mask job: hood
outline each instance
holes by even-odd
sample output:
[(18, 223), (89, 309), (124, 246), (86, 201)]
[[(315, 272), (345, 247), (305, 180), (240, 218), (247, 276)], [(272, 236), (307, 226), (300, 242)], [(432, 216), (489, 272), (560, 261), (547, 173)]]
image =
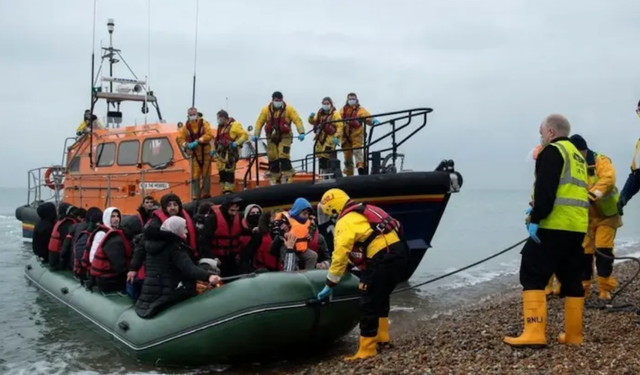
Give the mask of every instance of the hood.
[(110, 218), (113, 212), (113, 211), (118, 210), (117, 207), (108, 207), (104, 212), (102, 218), (103, 223), (107, 228), (112, 229), (110, 222)]
[(51, 202), (47, 202), (37, 207), (37, 213), (41, 220), (56, 221), (56, 215), (57, 217), (55, 204)]
[(161, 231), (165, 231), (170, 232), (176, 235), (181, 236), (186, 229), (186, 221), (184, 218), (177, 216), (173, 216), (166, 219), (163, 223), (160, 228)]
[(243, 200), (241, 198), (237, 197), (233, 196), (235, 197), (230, 197), (226, 199), (225, 200), (220, 206), (220, 212), (221, 210), (223, 216), (230, 222), (232, 218), (230, 216), (228, 212), (229, 208), (232, 204), (236, 204), (240, 205), (241, 204)]
[(262, 207), (257, 204), (249, 204), (245, 209), (244, 211), (243, 218), (246, 219), (249, 213), (253, 208), (257, 208), (260, 210), (260, 214), (264, 213), (263, 212)]
[(170, 193), (161, 197), (160, 205), (164, 213), (168, 215), (166, 208), (169, 202), (173, 201), (178, 203), (180, 209), (179, 213), (181, 213), (183, 208), (183, 205), (180, 198), (175, 194), (171, 193)]
[(177, 243), (184, 242), (184, 239), (170, 232), (156, 228), (156, 230), (144, 230), (145, 248), (146, 254), (157, 254), (163, 251), (168, 247), (173, 246)]
[(142, 232), (142, 226), (139, 219), (135, 216), (128, 216), (122, 218), (121, 225), (122, 230), (126, 237), (130, 240), (134, 238), (134, 237)]
[(86, 214), (87, 222), (95, 223), (99, 223), (102, 221), (103, 213), (101, 209), (97, 207), (90, 207), (87, 211), (87, 216)]
[(58, 207), (58, 219), (61, 219), (68, 216), (74, 211), (76, 207), (68, 203), (64, 202), (62, 202)]
[(309, 201), (304, 198), (297, 198), (289, 211), (289, 214), (297, 220), (301, 212), (305, 210), (311, 210), (312, 208), (311, 203), (310, 205)]

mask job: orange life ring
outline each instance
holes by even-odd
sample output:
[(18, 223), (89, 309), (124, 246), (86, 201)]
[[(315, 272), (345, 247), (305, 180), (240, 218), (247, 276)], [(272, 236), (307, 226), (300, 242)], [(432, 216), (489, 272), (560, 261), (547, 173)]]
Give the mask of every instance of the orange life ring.
[[(46, 186), (53, 190), (56, 190), (56, 185), (52, 178), (52, 174), (55, 172), (62, 172), (62, 168), (59, 166), (52, 166), (47, 169), (44, 176), (44, 181)], [(60, 183), (58, 190), (64, 189), (64, 183)]]

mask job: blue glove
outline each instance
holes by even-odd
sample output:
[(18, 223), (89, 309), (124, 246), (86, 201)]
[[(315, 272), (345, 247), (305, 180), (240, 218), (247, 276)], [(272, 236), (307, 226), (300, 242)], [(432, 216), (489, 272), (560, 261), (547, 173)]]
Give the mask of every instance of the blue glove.
[(325, 285), (322, 291), (318, 293), (317, 298), (319, 300), (321, 300), (328, 296), (330, 296), (332, 293), (332, 289), (329, 287)]
[(340, 144), (340, 142), (338, 138), (337, 137), (333, 137), (333, 142), (335, 146), (336, 144), (336, 146)]
[(209, 153), (212, 158), (216, 153), (217, 152), (213, 149), (209, 151), (211, 152)]
[(314, 118), (316, 114), (317, 113), (313, 112), (309, 115), (309, 118)]
[(298, 134), (298, 139), (299, 141), (303, 141), (305, 139), (305, 135), (304, 133), (299, 135)]
[(537, 233), (539, 226), (538, 224), (530, 223), (529, 223), (527, 227), (528, 231), (530, 237), (534, 242), (539, 243), (541, 242), (537, 235)]
[(231, 147), (234, 148), (236, 148), (238, 146), (237, 141), (236, 143), (235, 141), (231, 143)]
[(374, 118), (372, 121), (372, 126), (376, 126), (380, 124), (380, 121)]
[(252, 142), (256, 142), (258, 139), (259, 138), (255, 135), (254, 134), (251, 138)]
[(199, 141), (194, 141), (189, 143), (188, 142), (187, 147), (192, 150), (196, 147), (197, 147), (199, 143), (197, 142)]
[(529, 215), (532, 211), (532, 207), (528, 207), (526, 211), (525, 212), (526, 215)]

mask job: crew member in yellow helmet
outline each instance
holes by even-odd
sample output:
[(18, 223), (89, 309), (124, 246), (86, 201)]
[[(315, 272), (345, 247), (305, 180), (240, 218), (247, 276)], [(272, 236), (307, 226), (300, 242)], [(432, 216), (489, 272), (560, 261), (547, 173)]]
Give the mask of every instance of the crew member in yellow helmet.
[(377, 355), (377, 344), (389, 345), (389, 324), (390, 294), (398, 283), (406, 276), (409, 260), (409, 250), (403, 238), (400, 223), (378, 207), (353, 201), (343, 190), (333, 188), (329, 190), (323, 195), (318, 207), (318, 224), (320, 225), (330, 220), (336, 220), (334, 232), (334, 250), (325, 288), (317, 296), (320, 301), (330, 295), (333, 286), (337, 285), (351, 263), (361, 269), (361, 275), (359, 287), (361, 295), (361, 311), (359, 349), (354, 356), (346, 357), (345, 360), (361, 359)]
[(586, 161), (588, 168), (589, 199), (591, 204), (589, 210), (589, 234), (585, 236), (583, 244), (585, 256), (584, 265), (583, 285), (585, 289), (585, 297), (588, 297), (593, 275), (594, 252), (597, 272), (597, 282), (600, 299), (611, 300), (611, 293), (617, 286), (617, 280), (612, 276), (613, 270), (614, 241), (617, 229), (623, 225), (617, 207), (619, 195), (616, 185), (616, 171), (610, 159), (606, 156), (595, 152), (589, 149), (586, 140), (581, 136), (576, 134), (571, 136), (570, 140), (582, 154)]
[(503, 341), (509, 345), (517, 347), (525, 346), (540, 347), (546, 346), (547, 303), (544, 288), (554, 272), (561, 283), (561, 294), (565, 296), (564, 301), (565, 310), (564, 314), (565, 332), (558, 337), (558, 341), (563, 344), (582, 344), (584, 290), (581, 282), (583, 254), (582, 243), (588, 228), (588, 215), (589, 203), (587, 185), (587, 166), (583, 157), (568, 138), (571, 128), (567, 119), (560, 115), (549, 115), (540, 126), (541, 142), (543, 146), (536, 161), (533, 207), (526, 227), (530, 237), (521, 251), (520, 282), (523, 288), (523, 303), (524, 331), (519, 337), (505, 337)]

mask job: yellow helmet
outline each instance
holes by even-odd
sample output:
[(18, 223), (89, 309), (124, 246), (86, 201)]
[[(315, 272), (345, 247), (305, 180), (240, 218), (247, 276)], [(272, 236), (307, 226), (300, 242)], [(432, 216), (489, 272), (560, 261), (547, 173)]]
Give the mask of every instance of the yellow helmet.
[(329, 217), (339, 215), (342, 211), (350, 198), (342, 189), (333, 188), (325, 192), (320, 201), (319, 207), (323, 214)]

